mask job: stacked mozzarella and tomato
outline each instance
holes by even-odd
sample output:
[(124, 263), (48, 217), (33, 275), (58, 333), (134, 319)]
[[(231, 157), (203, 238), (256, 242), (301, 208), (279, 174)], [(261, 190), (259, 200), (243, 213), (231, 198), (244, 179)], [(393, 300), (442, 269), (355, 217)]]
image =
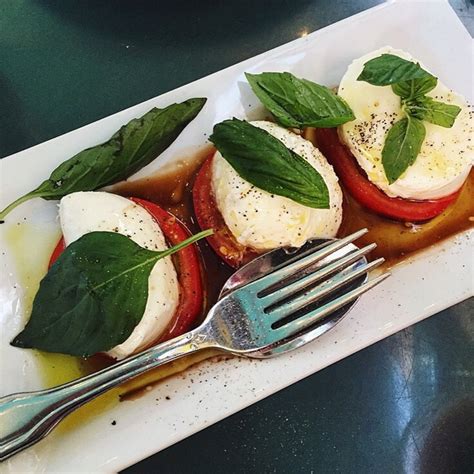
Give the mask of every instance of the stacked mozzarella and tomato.
[(340, 126), (337, 133), (336, 129), (318, 129), (317, 134), (318, 144), (336, 170), (345, 188), (363, 205), (374, 212), (398, 220), (416, 222), (427, 220), (437, 216), (456, 200), (460, 189), (468, 176), (474, 159), (474, 148), (471, 140), (474, 134), (472, 113), (465, 99), (451, 90), (438, 80), (436, 86), (425, 95), (444, 104), (456, 105), (460, 110), (451, 127), (447, 127), (423, 121), (426, 134), (416, 159), (394, 183), (388, 180), (382, 161), (383, 151), (389, 129), (405, 115), (399, 96), (395, 94), (390, 86), (376, 86), (359, 79), (366, 63), (385, 54), (394, 55), (411, 62), (416, 62), (411, 55), (403, 51), (385, 47), (355, 60), (349, 67), (341, 81), (338, 93), (352, 108), (356, 119)]
[(342, 194), (336, 174), (323, 155), (307, 140), (295, 133), (273, 123), (264, 121), (257, 121), (250, 124), (267, 132), (305, 160), (321, 175), (329, 192), (329, 205), (326, 210), (307, 206), (286, 197), (263, 190), (244, 179), (226, 160), (218, 150), (207, 160), (199, 172), (193, 191), (196, 216), (201, 228), (214, 228), (214, 234), (207, 239), (216, 252), (231, 266), (238, 267), (252, 259), (259, 254), (280, 247), (301, 247), (306, 241), (316, 238), (330, 238), (336, 235), (342, 219)]
[[(189, 232), (180, 221), (157, 205), (141, 199), (133, 198), (129, 199), (106, 192), (77, 192), (66, 196), (60, 202), (59, 213), (63, 237), (56, 248), (51, 258), (50, 265), (54, 263), (66, 247), (86, 234), (93, 232), (113, 232), (124, 235), (143, 248), (155, 251), (162, 251), (185, 240), (189, 236)], [(144, 313), (140, 321), (126, 340), (106, 353), (110, 356), (119, 360), (145, 348), (160, 339), (169, 339), (183, 333), (191, 327), (202, 312), (203, 296), (198, 249), (192, 245), (179, 251), (174, 262), (171, 257), (166, 257), (156, 262), (149, 276), (148, 283), (148, 296)]]

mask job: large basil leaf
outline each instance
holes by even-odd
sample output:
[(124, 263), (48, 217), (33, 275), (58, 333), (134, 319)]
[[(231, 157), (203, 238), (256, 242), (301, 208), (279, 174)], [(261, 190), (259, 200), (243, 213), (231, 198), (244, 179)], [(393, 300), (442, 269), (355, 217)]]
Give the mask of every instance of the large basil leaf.
[(408, 114), (421, 120), (424, 120), (437, 125), (448, 128), (452, 128), (457, 116), (461, 110), (459, 106), (451, 104), (446, 104), (435, 100), (427, 96), (425, 96), (406, 103), (406, 110)]
[(385, 86), (416, 79), (422, 79), (431, 76), (428, 72), (422, 69), (420, 65), (391, 54), (383, 54), (380, 56), (372, 59), (365, 63), (363, 70), (357, 79), (359, 81), (364, 81), (377, 86)]
[(280, 124), (286, 127), (300, 128), (307, 127), (334, 127), (355, 119), (352, 111), (346, 102), (329, 88), (304, 79), (300, 79), (289, 73), (266, 72), (257, 75), (245, 74), (253, 91), (264, 105), (275, 117)]
[(430, 75), (420, 79), (413, 79), (409, 81), (402, 82), (394, 84), (391, 86), (394, 93), (404, 99), (410, 100), (414, 98), (419, 97), (424, 95), (436, 87), (438, 80), (435, 76)]
[(36, 189), (12, 203), (0, 213), (0, 220), (4, 218), (11, 210), (23, 202), (35, 197), (39, 197), (49, 200), (59, 199), (68, 194), (79, 191), (91, 191), (119, 181), (126, 178), (148, 164), (173, 143), (184, 128), (195, 118), (206, 102), (205, 98), (194, 98), (178, 104), (173, 104), (163, 109), (154, 108), (140, 118), (134, 119), (120, 129), (105, 143), (83, 150), (57, 167), (51, 174), (49, 179), (45, 181)]
[(234, 118), (215, 125), (210, 140), (224, 157), (242, 178), (261, 189), (274, 194), (283, 196), (306, 206), (317, 208), (329, 208), (329, 193), (326, 185), (321, 175), (303, 158), (289, 149), (279, 140), (267, 132), (246, 122)]
[(130, 335), (143, 316), (148, 296), (148, 279), (151, 271), (157, 261), (210, 234), (213, 231), (204, 231), (169, 249), (159, 252), (144, 249), (125, 236), (112, 232), (94, 232), (86, 234), (66, 248), (41, 282), (34, 300), (31, 317), (23, 331), (15, 337), (11, 344), (23, 348), (35, 348), (46, 351), (87, 357), (96, 353), (106, 351), (125, 341)]
[(395, 123), (390, 129), (387, 134), (382, 154), (382, 163), (388, 180), (391, 185), (394, 182), (402, 175), (405, 170), (415, 162), (416, 158), (419, 153), (425, 137), (426, 131), (422, 121), (408, 116)]

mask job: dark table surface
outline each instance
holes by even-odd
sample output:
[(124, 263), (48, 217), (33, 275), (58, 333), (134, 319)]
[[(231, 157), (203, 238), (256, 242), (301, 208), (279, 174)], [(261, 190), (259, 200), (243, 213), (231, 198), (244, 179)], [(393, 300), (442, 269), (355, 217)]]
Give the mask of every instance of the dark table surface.
[[(389, 473), (410, 472), (474, 473), (474, 299), (470, 299), (386, 339), (282, 391), (128, 469), (127, 473), (151, 472), (174, 473), (200, 472), (227, 473), (267, 472), (290, 473), (300, 472)], [(381, 2), (375, 0), (207, 1), (175, 0), (171, 2), (132, 1), (0, 0), (0, 156), (5, 156), (76, 128), (296, 38), (304, 30), (313, 31)], [(451, 2), (472, 34), (474, 27), (474, 8), (470, 0), (457, 0)]]

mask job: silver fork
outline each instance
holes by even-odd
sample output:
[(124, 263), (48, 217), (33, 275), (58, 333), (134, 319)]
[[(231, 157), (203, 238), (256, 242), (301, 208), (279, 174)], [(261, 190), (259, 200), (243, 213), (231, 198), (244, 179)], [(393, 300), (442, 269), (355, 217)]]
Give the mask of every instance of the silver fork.
[[(212, 307), (203, 323), (197, 328), (181, 336), (153, 347), (135, 356), (119, 362), (96, 373), (51, 389), (9, 395), (0, 399), (0, 461), (5, 459), (37, 442), (45, 436), (70, 412), (108, 390), (153, 368), (202, 349), (213, 348), (241, 356), (259, 357), (286, 352), (307, 341), (300, 336), (308, 330), (357, 299), (361, 295), (387, 278), (389, 274), (385, 273), (367, 282), (365, 277), (368, 271), (382, 264), (383, 258), (369, 263), (362, 257), (374, 247), (374, 243), (362, 249), (344, 253), (338, 258), (333, 258), (327, 264), (313, 268), (314, 264), (329, 259), (348, 246), (367, 231), (363, 229), (345, 238), (327, 243), (316, 242), (295, 253), (286, 253), (287, 258), (281, 258), (281, 250), (275, 263), (271, 258), (259, 259), (250, 263), (233, 275), (220, 300)], [(349, 286), (359, 279), (363, 279), (361, 284)], [(298, 339), (299, 344), (291, 344)], [(261, 268), (263, 261), (266, 268)]]
[[(377, 246), (372, 244), (360, 249), (350, 242), (367, 232), (365, 228), (357, 233), (348, 237), (337, 246), (349, 241), (346, 245), (334, 251), (334, 246), (326, 249), (328, 256), (323, 252), (318, 253), (318, 259), (313, 259), (311, 263), (296, 275), (300, 277), (308, 273), (318, 272), (314, 280), (327, 278), (326, 283), (329, 283), (329, 279), (338, 279), (344, 276), (347, 272), (360, 268), (367, 264), (366, 255)], [(302, 258), (309, 252), (313, 252), (331, 244), (336, 239), (316, 239), (308, 242), (302, 247), (298, 249), (290, 249), (280, 248), (264, 254), (256, 258), (251, 265), (247, 265), (229, 277), (220, 292), (219, 299), (241, 286), (268, 274), (270, 269), (274, 270), (290, 263), (292, 258), (297, 259)], [(245, 355), (255, 358), (270, 358), (295, 349), (316, 339), (334, 327), (349, 311), (357, 302), (358, 298), (331, 313), (330, 317), (324, 318), (307, 327), (297, 334), (268, 348), (255, 351)], [(347, 291), (368, 282), (368, 275), (367, 271), (361, 276), (354, 279), (338, 291)], [(345, 271), (340, 273), (335, 271), (344, 269)], [(384, 261), (380, 259), (376, 265)], [(338, 294), (336, 289), (333, 294)]]

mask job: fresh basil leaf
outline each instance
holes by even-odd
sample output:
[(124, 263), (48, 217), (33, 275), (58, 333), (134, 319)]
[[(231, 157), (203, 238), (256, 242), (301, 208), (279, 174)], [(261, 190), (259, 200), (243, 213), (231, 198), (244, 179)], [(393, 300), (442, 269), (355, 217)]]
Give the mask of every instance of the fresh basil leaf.
[(279, 140), (266, 131), (240, 120), (234, 118), (215, 125), (210, 140), (229, 163), (241, 177), (255, 186), (270, 193), (283, 196), (303, 205), (314, 208), (329, 208), (329, 193), (325, 182), (320, 174), (303, 158), (289, 149)]
[(394, 93), (404, 99), (410, 100), (417, 97), (424, 95), (436, 87), (438, 80), (435, 76), (429, 76), (419, 79), (414, 79), (407, 81), (394, 84), (391, 86)]
[(4, 218), (12, 209), (31, 198), (38, 197), (48, 200), (59, 199), (68, 194), (79, 191), (91, 191), (119, 181), (126, 178), (148, 164), (171, 145), (185, 127), (195, 118), (206, 102), (205, 98), (194, 98), (178, 104), (173, 104), (163, 109), (154, 108), (140, 118), (134, 119), (120, 129), (106, 142), (82, 151), (60, 165), (51, 173), (50, 177), (34, 190), (26, 195), (21, 197), (0, 212), (0, 220)]
[(334, 127), (355, 119), (354, 114), (346, 102), (329, 88), (304, 79), (300, 79), (289, 73), (266, 72), (256, 75), (245, 73), (252, 89), (259, 99), (274, 116), (279, 123), (286, 127), (300, 128), (307, 127)]
[(408, 114), (421, 120), (424, 120), (437, 125), (448, 128), (452, 127), (461, 109), (460, 107), (456, 105), (443, 103), (435, 100), (427, 96), (425, 96), (406, 103), (406, 110)]
[(143, 316), (148, 296), (148, 279), (151, 271), (157, 261), (212, 233), (212, 231), (204, 231), (167, 250), (159, 252), (144, 249), (125, 236), (111, 232), (94, 232), (86, 234), (66, 248), (41, 282), (34, 300), (31, 317), (23, 331), (15, 337), (11, 344), (16, 347), (31, 348), (85, 357), (108, 350), (125, 341), (130, 335)]
[(382, 152), (382, 162), (389, 185), (396, 181), (405, 171), (410, 166), (415, 162), (416, 158), (419, 153), (425, 137), (426, 131), (422, 122), (416, 118), (408, 116), (395, 123), (390, 129), (387, 134)]
[(383, 54), (380, 56), (372, 59), (365, 63), (363, 70), (357, 79), (359, 81), (364, 81), (377, 86), (385, 86), (407, 81), (414, 79), (422, 79), (431, 76), (428, 72), (421, 68), (420, 65), (391, 54)]

